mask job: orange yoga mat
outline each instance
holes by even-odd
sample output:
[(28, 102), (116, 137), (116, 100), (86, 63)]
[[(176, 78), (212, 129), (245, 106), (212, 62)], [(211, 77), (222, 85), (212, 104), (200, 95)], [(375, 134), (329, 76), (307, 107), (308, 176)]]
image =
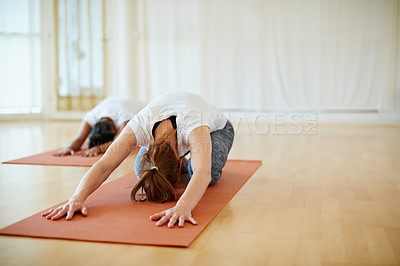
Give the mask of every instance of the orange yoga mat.
[(80, 214), (76, 214), (72, 220), (68, 221), (61, 219), (57, 221), (50, 221), (41, 216), (41, 212), (0, 230), (0, 234), (7, 235), (60, 239), (115, 243), (148, 245), (188, 247), (234, 196), (261, 164), (261, 161), (251, 161), (229, 160), (223, 170), (223, 175), (217, 183), (207, 189), (203, 197), (192, 213), (199, 225), (185, 224), (184, 228), (179, 228), (156, 227), (154, 221), (150, 221), (149, 216), (153, 214), (174, 206), (175, 202), (163, 203), (141, 202), (131, 202), (130, 197), (130, 192), (137, 179), (133, 172), (111, 182), (104, 184), (87, 199), (86, 204), (88, 208), (88, 216), (84, 217)]
[[(2, 162), (5, 164), (20, 164), (43, 165), (47, 165), (70, 166), (91, 166), (101, 158), (102, 154), (94, 157), (82, 157), (80, 151), (76, 152), (74, 155), (60, 156), (54, 156), (55, 153), (61, 149), (50, 151), (18, 159)], [(136, 154), (139, 149), (133, 150), (131, 154)]]
[(52, 155), (61, 149), (50, 151), (30, 156), (4, 162), (2, 163), (9, 164), (20, 164), (43, 165), (47, 165), (70, 166), (91, 166), (101, 158), (102, 154), (95, 157), (82, 157), (79, 152), (73, 155), (63, 156), (61, 157)]

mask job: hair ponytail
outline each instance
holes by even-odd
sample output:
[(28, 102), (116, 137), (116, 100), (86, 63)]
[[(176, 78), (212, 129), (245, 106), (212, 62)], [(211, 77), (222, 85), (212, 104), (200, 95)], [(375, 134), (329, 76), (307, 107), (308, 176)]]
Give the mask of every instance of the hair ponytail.
[(176, 200), (176, 196), (174, 187), (170, 183), (161, 172), (156, 170), (156, 167), (148, 170), (144, 170), (141, 174), (141, 178), (132, 190), (131, 193), (131, 201), (139, 201), (136, 197), (136, 193), (142, 188), (146, 193), (146, 198), (150, 201), (161, 202), (166, 202)]
[(157, 202), (164, 202), (176, 200), (177, 198), (174, 187), (179, 182), (180, 170), (178, 166), (179, 162), (179, 159), (170, 145), (164, 140), (161, 141), (150, 146), (148, 151), (142, 157), (143, 162), (142, 162), (144, 170), (139, 174), (140, 179), (133, 188), (131, 192), (131, 201), (139, 201), (136, 197), (137, 192), (142, 188), (145, 192), (147, 200)]

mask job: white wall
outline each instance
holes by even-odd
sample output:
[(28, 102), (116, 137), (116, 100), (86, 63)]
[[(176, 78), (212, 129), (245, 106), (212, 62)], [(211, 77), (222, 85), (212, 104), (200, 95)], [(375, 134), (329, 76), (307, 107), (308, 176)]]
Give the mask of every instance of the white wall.
[[(107, 95), (118, 95), (135, 96), (147, 102), (154, 95), (153, 78), (149, 63), (149, 48), (148, 21), (149, 17), (148, 4), (155, 1), (135, 0), (105, 0), (107, 21), (106, 32), (107, 41), (106, 46), (107, 50), (106, 67), (106, 85)], [(397, 58), (397, 68), (394, 72), (397, 80), (394, 98), (395, 108), (389, 108), (376, 111), (372, 110), (358, 110), (354, 112), (321, 110), (317, 108), (304, 109), (303, 113), (317, 114), (318, 121), (336, 122), (387, 123), (400, 123), (400, 50), (400, 5), (398, 0), (395, 12), (397, 17), (397, 43), (392, 44), (397, 47), (393, 58)], [(56, 113), (55, 108), (56, 77), (55, 68), (54, 17), (52, 13), (54, 9), (52, 0), (42, 0), (42, 12), (44, 20), (43, 27), (43, 84), (45, 88), (44, 103), (44, 113), (46, 118), (61, 118), (80, 119), (83, 113)], [(282, 110), (271, 109), (267, 112), (258, 106), (257, 109), (250, 110), (251, 115), (282, 112)], [(233, 116), (241, 117), (249, 109), (239, 107), (229, 109)], [(283, 112), (297, 112), (298, 110), (287, 109)], [(227, 94), (226, 101), (230, 101), (231, 94)], [(201, 86), (198, 92), (203, 94)], [(250, 89), (246, 94), (252, 94)], [(211, 91), (215, 88), (207, 88)], [(213, 5), (211, 0), (208, 4)], [(172, 10), (165, 10), (166, 13)]]
[[(107, 90), (110, 95), (126, 95), (139, 97), (146, 101), (163, 91), (176, 90), (190, 90), (201, 94), (216, 104), (238, 113), (248, 112), (310, 112), (318, 114), (319, 120), (334, 122), (400, 122), (400, 47), (400, 5), (398, 1), (335, 1), (307, 0), (297, 1), (297, 7), (293, 9), (293, 1), (268, 1), (274, 4), (270, 6), (263, 1), (238, 1), (234, 3), (222, 0), (199, 2), (193, 1), (123, 0), (121, 1), (107, 1), (108, 43)], [(275, 12), (267, 9), (273, 7), (281, 10), (279, 14), (287, 17), (277, 17), (276, 21), (290, 20), (293, 15), (305, 26), (309, 26), (323, 17), (329, 15), (329, 19), (324, 19), (325, 29), (335, 30), (333, 37), (317, 31), (322, 29), (317, 25), (315, 30), (307, 29), (299, 32), (291, 31), (288, 36), (295, 33), (298, 47), (298, 52), (291, 57), (286, 54), (295, 50), (274, 49), (286, 60), (259, 64), (270, 65), (274, 68), (281, 68), (282, 73), (288, 76), (280, 80), (272, 75), (266, 79), (261, 75), (252, 75), (261, 69), (254, 68), (249, 72), (254, 78), (243, 78), (242, 71), (247, 71), (242, 66), (248, 56), (244, 53), (241, 60), (230, 62), (231, 58), (218, 56), (224, 48), (206, 53), (202, 50), (196, 57), (192, 56), (198, 49), (186, 50), (179, 38), (189, 38), (191, 45), (204, 46), (204, 35), (215, 27), (232, 31), (233, 36), (246, 34), (246, 28), (237, 33), (232, 27), (240, 28), (243, 23), (248, 20), (250, 26), (254, 24), (253, 9), (261, 5), (270, 15)], [(334, 43), (325, 42), (326, 47), (314, 46), (315, 50), (307, 50), (302, 51), (301, 47), (310, 36), (300, 34), (322, 34), (328, 40), (343, 36), (351, 40), (359, 38), (357, 29), (364, 31), (361, 40), (367, 43), (360, 46), (361, 54), (354, 57), (349, 65), (346, 59), (359, 49), (342, 47), (341, 54), (321, 53), (321, 49), (334, 52)], [(212, 62), (208, 65), (192, 64), (199, 57), (219, 58), (218, 65), (211, 73), (206, 68), (214, 67)], [(285, 36), (277, 36), (286, 34), (273, 24), (268, 26), (276, 32), (270, 38), (278, 38), (275, 44), (284, 44)], [(223, 10), (234, 11), (240, 23), (232, 22), (223, 26), (219, 26), (214, 24), (231, 22)], [(267, 103), (262, 97), (272, 97), (276, 93), (281, 94), (282, 90), (288, 99)], [(259, 85), (263, 79), (267, 82), (273, 78), (278, 89)], [(199, 29), (206, 18), (210, 19), (210, 28)], [(231, 81), (227, 83), (217, 77), (227, 74)], [(251, 12), (243, 17), (240, 10), (248, 7)], [(235, 88), (235, 83), (249, 85), (245, 89)], [(215, 41), (218, 35), (213, 35), (213, 39), (205, 41), (214, 42), (215, 46), (222, 44)], [(298, 69), (292, 67), (293, 56), (296, 56)], [(349, 87), (355, 88), (354, 92), (348, 93), (346, 86), (350, 83)], [(272, 23), (275, 21), (262, 18), (263, 23)], [(289, 91), (297, 85), (303, 90)], [(338, 14), (328, 14), (333, 7)], [(209, 11), (214, 9), (219, 11), (210, 16)], [(310, 60), (309, 70), (304, 68), (307, 64), (306, 60)], [(229, 5), (240, 4), (239, 10)], [(372, 43), (375, 53), (368, 49)], [(371, 18), (379, 10), (379, 17)], [(290, 68), (282, 71), (282, 64)], [(228, 70), (236, 68), (236, 75)], [(272, 44), (270, 40), (263, 40), (268, 45)], [(341, 63), (330, 68), (337, 60)], [(315, 5), (311, 11), (305, 7)], [(257, 49), (266, 44), (256, 44)], [(349, 40), (341, 40), (340, 46)], [(293, 83), (293, 86), (285, 86), (285, 83)], [(364, 20), (371, 24), (362, 25)], [(321, 63), (325, 73), (320, 71)], [(295, 25), (297, 21), (292, 21), (290, 25)], [(376, 38), (368, 43), (368, 38)], [(291, 47), (295, 47), (297, 43), (291, 43)], [(363, 61), (367, 55), (370, 60)], [(308, 78), (308, 83), (301, 82)], [(304, 57), (303, 51), (309, 53)], [(322, 55), (328, 58), (317, 58)], [(236, 38), (225, 44), (234, 42)], [(352, 79), (352, 75), (360, 75)], [(217, 34), (224, 34), (223, 30)], [(291, 72), (297, 76), (290, 76)], [(340, 84), (335, 87), (334, 82)], [(233, 43), (232, 49), (236, 49)]]

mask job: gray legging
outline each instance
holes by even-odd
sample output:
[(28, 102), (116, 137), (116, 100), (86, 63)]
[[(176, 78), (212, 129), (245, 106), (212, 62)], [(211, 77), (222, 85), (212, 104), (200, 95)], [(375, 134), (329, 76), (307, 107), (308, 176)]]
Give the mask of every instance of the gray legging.
[[(221, 176), (222, 172), (222, 168), (225, 166), (228, 156), (228, 154), (232, 146), (234, 138), (234, 130), (232, 125), (230, 121), (228, 120), (224, 128), (210, 133), (212, 145), (212, 158), (211, 179), (210, 185), (216, 183)], [(143, 170), (140, 163), (142, 157), (147, 151), (147, 147), (141, 147), (137, 155), (134, 165), (134, 170), (137, 177), (138, 177), (140, 172)], [(191, 157), (187, 164), (187, 168), (190, 178), (194, 174), (191, 166)]]

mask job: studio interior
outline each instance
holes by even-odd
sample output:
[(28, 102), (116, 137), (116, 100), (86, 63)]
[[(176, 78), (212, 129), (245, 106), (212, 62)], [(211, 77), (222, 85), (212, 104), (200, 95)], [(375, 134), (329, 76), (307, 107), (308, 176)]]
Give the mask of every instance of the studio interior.
[(345, 265), (400, 265), (400, 0), (0, 0), (0, 220), (0, 265)]

